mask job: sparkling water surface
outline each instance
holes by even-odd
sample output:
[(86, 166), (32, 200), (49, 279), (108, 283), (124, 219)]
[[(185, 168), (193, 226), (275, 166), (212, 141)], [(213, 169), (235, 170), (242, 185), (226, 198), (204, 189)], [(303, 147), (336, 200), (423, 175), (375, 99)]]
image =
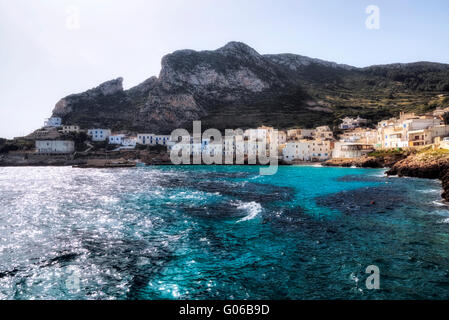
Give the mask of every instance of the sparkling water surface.
[[(407, 178), (385, 178), (383, 170), (373, 169), (330, 168), (307, 166), (283, 166), (272, 176), (260, 176), (257, 166), (163, 166), (120, 169), (77, 169), (66, 167), (0, 168), (0, 299), (449, 299), (449, 210), (441, 201), (441, 185), (439, 181)], [(373, 264), (380, 268), (381, 290), (367, 290), (365, 268)]]

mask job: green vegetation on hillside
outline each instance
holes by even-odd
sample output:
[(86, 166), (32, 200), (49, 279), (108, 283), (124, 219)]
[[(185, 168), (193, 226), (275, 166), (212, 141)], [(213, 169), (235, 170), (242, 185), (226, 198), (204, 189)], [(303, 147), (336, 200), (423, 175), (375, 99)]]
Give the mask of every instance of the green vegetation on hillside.
[[(401, 112), (413, 112), (421, 114), (434, 110), (439, 107), (449, 107), (449, 91), (445, 84), (449, 81), (449, 65), (423, 64), (402, 65), (401, 69), (389, 65), (346, 71), (336, 69), (327, 71), (333, 75), (333, 79), (329, 76), (321, 78), (304, 77), (304, 86), (309, 94), (333, 110), (334, 125), (338, 124), (340, 119), (346, 116), (360, 116), (369, 120), (372, 126), (381, 120), (396, 116)], [(315, 68), (309, 72), (314, 72)]]
[(417, 156), (420, 160), (424, 161), (433, 160), (437, 160), (441, 159), (446, 158), (449, 156), (449, 150), (443, 149), (434, 149), (430, 146), (425, 148), (424, 148), (417, 152)]
[(377, 158), (381, 158), (395, 156), (401, 156), (405, 155), (406, 156), (411, 154), (415, 152), (416, 151), (409, 149), (397, 148), (395, 149), (380, 149), (372, 152), (368, 154), (368, 156)]
[(0, 154), (9, 153), (7, 152), (16, 151), (30, 151), (34, 149), (35, 145), (34, 141), (27, 140), (23, 139), (16, 139), (12, 140), (0, 139)]

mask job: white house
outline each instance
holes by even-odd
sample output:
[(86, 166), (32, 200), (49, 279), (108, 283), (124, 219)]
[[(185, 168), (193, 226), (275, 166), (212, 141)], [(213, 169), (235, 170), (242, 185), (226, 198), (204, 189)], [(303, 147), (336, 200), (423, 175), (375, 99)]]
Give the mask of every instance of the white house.
[(215, 156), (224, 154), (223, 153), (223, 144), (221, 143), (210, 143), (203, 147), (203, 154), (208, 154), (211, 156)]
[(332, 157), (335, 158), (359, 158), (375, 150), (372, 144), (361, 143), (353, 142), (340, 141), (335, 143), (335, 146), (333, 150)]
[(76, 125), (64, 125), (62, 128), (62, 133), (79, 133), (80, 131), (80, 127)]
[(248, 129), (244, 131), (244, 137), (250, 139), (254, 141), (263, 141), (263, 140), (267, 141), (273, 129), (269, 127), (263, 127), (263, 126), (256, 129)]
[(315, 129), (300, 129), (296, 128), (298, 129), (291, 129), (287, 131), (287, 141), (296, 141), (307, 138), (313, 138), (315, 131)]
[(350, 142), (366, 144), (370, 144), (374, 146), (377, 142), (377, 131), (376, 129), (372, 129), (356, 128), (357, 129), (350, 130), (346, 130), (344, 133), (339, 136), (340, 140), (346, 142)]
[(190, 155), (202, 155), (203, 151), (203, 145), (200, 143), (193, 143), (191, 144), (190, 145)]
[(309, 161), (310, 159), (310, 141), (308, 140), (300, 140), (302, 141), (288, 142), (285, 147), (282, 151), (283, 155), (283, 159), (286, 161), (291, 162), (295, 160), (305, 161)]
[(113, 135), (110, 135), (109, 138), (109, 144), (112, 144), (121, 145), (122, 143), (123, 138), (127, 135), (124, 134), (117, 134)]
[(278, 144), (281, 145), (286, 143), (287, 141), (287, 135), (285, 131), (278, 131)]
[(111, 134), (111, 130), (107, 129), (89, 129), (88, 131), (88, 135), (91, 137), (92, 141), (106, 141)]
[(174, 148), (173, 147), (176, 143), (172, 141), (169, 141), (167, 144), (167, 150), (170, 151)]
[(321, 140), (317, 139), (319, 140), (313, 140), (311, 141), (310, 156), (312, 161), (324, 161), (330, 159), (332, 155), (332, 150), (334, 147), (334, 142), (329, 140)]
[(59, 117), (53, 117), (46, 119), (46, 120), (44, 124), (45, 127), (58, 127), (62, 125), (62, 119)]
[(171, 140), (171, 136), (169, 135), (155, 135), (154, 138), (155, 144), (158, 145), (162, 145), (166, 146)]
[(126, 136), (122, 138), (122, 143), (121, 141), (122, 146), (129, 148), (135, 148), (137, 143), (137, 137), (130, 136)]
[(137, 135), (137, 143), (144, 145), (162, 145), (166, 146), (169, 144), (167, 143), (171, 141), (171, 136), (169, 135), (162, 135), (148, 134), (142, 133)]
[(367, 123), (367, 120), (359, 117), (359, 116), (356, 118), (344, 117), (346, 118), (342, 119), (342, 122), (339, 127), (339, 128), (343, 130), (353, 129), (361, 126), (362, 125)]
[(120, 145), (120, 147), (116, 150), (127, 149), (133, 149), (135, 148), (138, 141), (137, 137), (124, 134), (115, 134), (109, 136), (109, 144), (116, 145)]
[(144, 133), (140, 133), (142, 134), (138, 134), (137, 139), (137, 143), (143, 145), (153, 145), (153, 141), (155, 141), (154, 136), (154, 134)]
[(333, 146), (333, 142), (328, 140), (321, 140), (303, 140), (292, 142), (288, 142), (285, 147), (282, 151), (283, 155), (283, 159), (288, 162), (291, 162), (295, 160), (304, 161), (322, 161), (330, 159), (331, 157)]
[(333, 139), (333, 133), (328, 126), (321, 126), (316, 128), (312, 134), (315, 139)]
[[(424, 145), (432, 143), (434, 137), (440, 134), (442, 136), (446, 135), (445, 128), (441, 127), (442, 123), (441, 119), (433, 117), (421, 116), (417, 116), (413, 113), (401, 113), (399, 119), (395, 118), (388, 119), (378, 123), (377, 146), (381, 148), (396, 148), (424, 146)], [(424, 131), (432, 131), (432, 129), (437, 127), (441, 128), (434, 131), (436, 135), (424, 133)], [(441, 131), (438, 134), (436, 131)]]
[(75, 145), (74, 141), (51, 140), (36, 140), (35, 143), (37, 153), (42, 154), (66, 154), (73, 153), (75, 149)]

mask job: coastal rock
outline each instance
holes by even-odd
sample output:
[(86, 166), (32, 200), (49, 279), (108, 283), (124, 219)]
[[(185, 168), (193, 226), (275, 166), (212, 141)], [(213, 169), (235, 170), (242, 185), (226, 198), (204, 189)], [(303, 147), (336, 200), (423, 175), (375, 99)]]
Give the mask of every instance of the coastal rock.
[(436, 179), (440, 178), (442, 170), (445, 166), (447, 159), (440, 159), (424, 158), (419, 155), (412, 155), (400, 161), (399, 161), (392, 166), (387, 172), (388, 175), (408, 176), (413, 177), (425, 178), (432, 179)]
[(396, 163), (401, 160), (408, 156), (405, 154), (395, 154), (397, 155), (375, 156), (377, 157), (371, 156), (364, 156), (359, 158), (347, 159), (342, 159), (334, 158), (327, 161), (322, 164), (324, 166), (350, 167), (371, 168), (383, 168), (392, 167)]
[(441, 182), (442, 180), (442, 185), (443, 191), (442, 195), (441, 195), (445, 201), (449, 202), (449, 164), (447, 163), (441, 167), (440, 178)]
[(388, 175), (396, 175), (400, 177), (404, 176), (431, 179), (440, 179), (442, 182), (443, 191), (442, 196), (446, 201), (449, 201), (449, 154), (445, 152), (437, 151), (433, 153), (429, 152), (420, 153), (413, 155), (411, 155), (405, 159), (398, 162), (391, 167), (392, 168), (385, 173)]

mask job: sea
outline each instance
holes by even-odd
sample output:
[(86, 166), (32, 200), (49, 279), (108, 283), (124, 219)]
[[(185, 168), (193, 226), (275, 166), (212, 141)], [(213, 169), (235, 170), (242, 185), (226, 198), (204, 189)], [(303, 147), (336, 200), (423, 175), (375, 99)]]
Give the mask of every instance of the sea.
[[(117, 299), (121, 300), (174, 299), (357, 299), (449, 299), (449, 208), (441, 199), (441, 184), (438, 180), (386, 177), (383, 169), (337, 168), (314, 166), (281, 166), (275, 175), (268, 176), (260, 175), (258, 166), (139, 166), (135, 168), (111, 169), (80, 169), (68, 167), (14, 167), (0, 168), (0, 299)], [(378, 289), (371, 287), (373, 265), (377, 270)]]

